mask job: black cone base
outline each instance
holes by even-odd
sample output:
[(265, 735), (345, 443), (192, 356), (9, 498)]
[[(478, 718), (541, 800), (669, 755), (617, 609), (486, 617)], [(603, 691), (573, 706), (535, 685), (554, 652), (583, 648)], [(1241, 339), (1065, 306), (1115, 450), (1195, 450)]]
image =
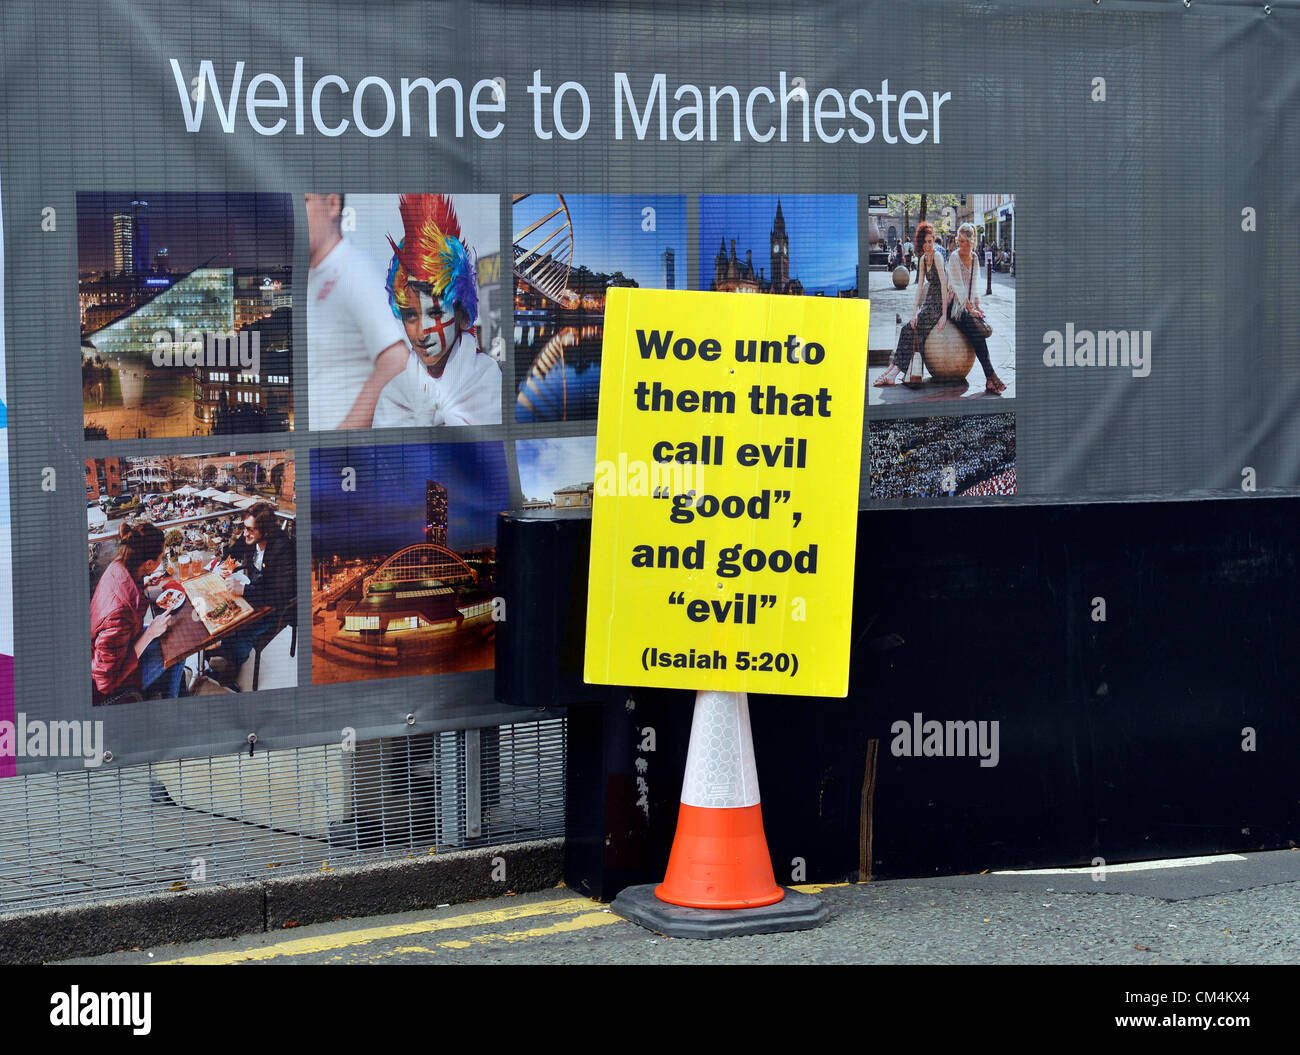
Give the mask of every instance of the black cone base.
[(785, 888), (785, 898), (772, 905), (755, 908), (717, 910), (680, 907), (662, 901), (655, 896), (656, 883), (625, 888), (610, 904), (613, 911), (632, 922), (667, 936), (689, 938), (720, 938), (811, 929), (829, 917), (827, 907), (814, 896)]

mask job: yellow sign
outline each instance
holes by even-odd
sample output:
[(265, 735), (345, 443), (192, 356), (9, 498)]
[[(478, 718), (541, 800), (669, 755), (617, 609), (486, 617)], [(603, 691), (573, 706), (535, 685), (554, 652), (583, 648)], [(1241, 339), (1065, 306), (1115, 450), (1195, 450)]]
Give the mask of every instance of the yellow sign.
[(606, 295), (585, 662), (587, 682), (677, 688), (833, 696), (846, 696), (865, 383), (868, 303), (850, 299), (613, 288)]

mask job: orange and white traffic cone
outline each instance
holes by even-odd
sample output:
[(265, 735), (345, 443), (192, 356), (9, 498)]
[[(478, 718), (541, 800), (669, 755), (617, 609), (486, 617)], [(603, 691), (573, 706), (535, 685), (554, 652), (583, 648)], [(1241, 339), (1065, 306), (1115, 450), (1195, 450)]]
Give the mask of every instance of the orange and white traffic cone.
[(747, 699), (745, 693), (700, 691), (696, 698), (677, 827), (664, 882), (655, 888), (656, 898), (677, 906), (712, 909), (739, 909), (766, 906), (781, 901), (785, 893), (775, 880), (764, 831)]
[(815, 896), (777, 886), (764, 833), (747, 699), (744, 693), (701, 691), (697, 693), (676, 834), (663, 884), (625, 887), (610, 906), (623, 917), (659, 933), (682, 938), (716, 938), (809, 929), (826, 920), (829, 912)]

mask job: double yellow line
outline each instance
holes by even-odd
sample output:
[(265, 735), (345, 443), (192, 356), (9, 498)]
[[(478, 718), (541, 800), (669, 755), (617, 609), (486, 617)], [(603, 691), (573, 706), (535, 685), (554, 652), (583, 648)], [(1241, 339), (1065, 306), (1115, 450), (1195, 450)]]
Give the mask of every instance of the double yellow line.
[[(600, 927), (625, 921), (598, 903), (581, 897), (565, 897), (559, 899), (519, 904), (499, 909), (333, 933), (276, 942), (252, 948), (189, 956), (154, 962), (165, 964), (238, 964), (351, 949), (382, 941), (449, 931), (490, 926), (539, 917), (567, 916), (571, 918), (521, 930), (481, 933), (425, 945), (402, 945), (385, 954), (434, 953), (441, 949), (458, 950), (500, 942), (506, 943)], [(843, 883), (796, 885), (792, 889), (813, 894), (848, 885)]]
[(496, 925), (516, 920), (550, 916), (571, 916), (575, 918), (525, 930), (478, 934), (437, 943), (432, 947), (415, 945), (396, 948), (395, 953), (434, 952), (438, 949), (460, 949), (497, 942), (511, 942), (549, 935), (565, 933), (622, 922), (620, 918), (591, 900), (575, 897), (521, 904), (495, 910), (345, 931), (278, 942), (253, 948), (190, 956), (155, 962), (167, 964), (236, 964), (315, 954), (364, 946), (375, 942), (462, 929)]

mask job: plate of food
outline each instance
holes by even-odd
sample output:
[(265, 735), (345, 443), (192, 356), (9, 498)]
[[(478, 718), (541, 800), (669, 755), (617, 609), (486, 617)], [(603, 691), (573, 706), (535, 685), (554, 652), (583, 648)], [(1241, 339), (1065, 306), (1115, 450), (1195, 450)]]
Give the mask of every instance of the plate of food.
[(218, 600), (210, 606), (204, 614), (205, 621), (213, 631), (232, 622), (242, 614), (238, 605), (233, 598), (229, 600)]
[(229, 592), (215, 574), (210, 573), (190, 582), (187, 590), (196, 611), (209, 633), (216, 633), (252, 611), (251, 605), (240, 597)]
[(180, 588), (169, 588), (160, 593), (156, 602), (160, 609), (169, 612), (174, 611), (186, 602), (186, 596)]

